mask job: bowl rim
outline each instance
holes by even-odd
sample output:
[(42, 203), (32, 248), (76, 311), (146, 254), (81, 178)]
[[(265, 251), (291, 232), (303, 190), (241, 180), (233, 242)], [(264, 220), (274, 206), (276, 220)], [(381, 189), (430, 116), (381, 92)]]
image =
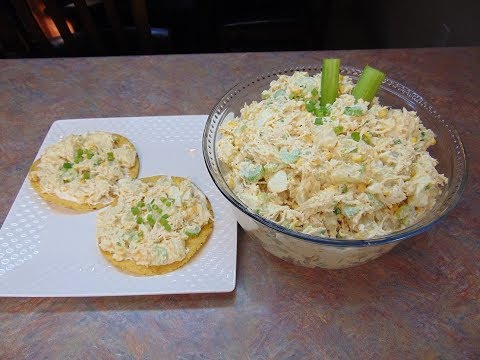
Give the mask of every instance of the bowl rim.
[[(210, 163), (206, 144), (210, 125), (218, 108), (227, 103), (236, 90), (243, 87), (245, 90), (245, 85), (270, 77), (296, 71), (310, 71), (314, 69), (321, 71), (321, 65), (306, 65), (280, 69), (272, 69), (268, 72), (248, 77), (232, 86), (215, 104), (209, 114), (203, 131), (202, 146), (204, 161), (210, 176), (218, 189), (233, 206), (252, 219), (270, 229), (291, 237), (309, 242), (330, 246), (343, 247), (360, 247), (381, 245), (398, 242), (407, 238), (417, 235), (430, 229), (454, 209), (462, 196), (466, 185), (468, 174), (468, 163), (464, 145), (458, 132), (453, 125), (448, 124), (448, 130), (455, 139), (458, 145), (458, 154), (462, 160), (460, 166), (463, 171), (463, 175), (455, 191), (452, 195), (453, 201), (435, 218), (420, 226), (421, 222), (417, 222), (406, 228), (383, 236), (362, 240), (329, 238), (306, 234), (286, 228), (253, 212), (241, 202), (233, 197), (217, 182), (215, 172)], [(402, 99), (409, 104), (413, 103), (423, 108), (438, 120), (445, 122), (433, 106), (414, 90), (391, 78), (386, 76), (380, 88)], [(350, 71), (359, 75), (363, 71), (353, 66), (341, 65), (340, 71)], [(407, 97), (402, 96), (392, 89), (401, 89), (407, 92)]]

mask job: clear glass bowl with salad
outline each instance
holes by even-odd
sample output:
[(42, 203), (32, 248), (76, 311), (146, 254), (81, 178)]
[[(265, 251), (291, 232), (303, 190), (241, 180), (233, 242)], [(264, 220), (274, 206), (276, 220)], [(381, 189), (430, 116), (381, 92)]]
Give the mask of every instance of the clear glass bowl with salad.
[(307, 267), (340, 268), (358, 265), (374, 259), (390, 250), (401, 241), (428, 230), (457, 204), (466, 182), (466, 157), (460, 137), (451, 124), (444, 120), (424, 98), (405, 86), (387, 77), (380, 71), (367, 66), (362, 70), (341, 65), (339, 59), (324, 59), (322, 66), (299, 67), (269, 72), (239, 83), (220, 99), (208, 117), (203, 136), (203, 152), (208, 171), (216, 185), (233, 207), (239, 223), (247, 233), (258, 240), (266, 250), (287, 261)]

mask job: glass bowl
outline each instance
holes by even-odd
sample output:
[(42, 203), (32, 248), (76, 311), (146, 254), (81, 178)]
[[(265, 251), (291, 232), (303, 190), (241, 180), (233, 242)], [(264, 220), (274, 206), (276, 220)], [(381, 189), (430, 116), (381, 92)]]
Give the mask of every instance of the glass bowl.
[[(280, 258), (298, 265), (334, 269), (349, 267), (361, 264), (374, 259), (387, 252), (403, 240), (426, 231), (453, 209), (461, 196), (466, 182), (467, 167), (464, 147), (458, 134), (451, 123), (441, 118), (434, 108), (421, 96), (405, 86), (391, 79), (386, 78), (377, 94), (382, 105), (416, 111), (424, 125), (436, 134), (437, 143), (428, 150), (439, 162), (437, 169), (449, 179), (437, 201), (433, 209), (416, 223), (400, 231), (384, 236), (362, 240), (342, 240), (309, 235), (288, 229), (258, 215), (241, 202), (228, 186), (222, 174), (222, 163), (217, 159), (216, 145), (220, 137), (218, 130), (223, 121), (239, 114), (245, 103), (261, 100), (261, 92), (269, 87), (271, 81), (276, 80), (279, 74), (291, 75), (296, 71), (304, 71), (312, 75), (321, 71), (321, 66), (309, 66), (284, 69), (263, 74), (241, 82), (228, 91), (218, 102), (210, 113), (204, 130), (202, 148), (207, 168), (216, 186), (232, 205), (239, 223), (246, 232), (256, 238), (267, 251)], [(350, 76), (355, 83), (361, 73), (359, 69), (342, 66), (340, 74)]]

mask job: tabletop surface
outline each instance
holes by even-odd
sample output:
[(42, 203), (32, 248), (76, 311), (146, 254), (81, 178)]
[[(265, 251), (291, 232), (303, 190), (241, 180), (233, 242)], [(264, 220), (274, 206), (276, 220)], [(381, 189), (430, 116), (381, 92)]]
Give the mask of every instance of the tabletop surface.
[(408, 239), (380, 258), (362, 266), (340, 270), (309, 269), (291, 265), (271, 255), (239, 228), (236, 289), (232, 293), (185, 295), (82, 298), (0, 298), (0, 359), (94, 358), (149, 359), (381, 359), (480, 359), (480, 198), (480, 48), (423, 49), (207, 54), (95, 58), (0, 60), (0, 219), (2, 223), (52, 122), (58, 119), (189, 114), (208, 114), (217, 99), (244, 77), (276, 68), (320, 63), (323, 57), (341, 57), (342, 63), (362, 68), (367, 63), (383, 70), (392, 78), (416, 90), (435, 106), (440, 114), (454, 124), (463, 139), (469, 162), (469, 177), (464, 195), (455, 209), (428, 233)]

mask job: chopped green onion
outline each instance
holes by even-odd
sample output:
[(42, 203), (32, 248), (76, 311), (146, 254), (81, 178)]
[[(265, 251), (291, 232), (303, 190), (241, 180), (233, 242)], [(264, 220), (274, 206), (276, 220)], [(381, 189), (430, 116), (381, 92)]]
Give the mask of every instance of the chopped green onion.
[(358, 148), (355, 148), (348, 153), (358, 153)]
[(77, 149), (76, 156), (80, 157), (83, 156), (84, 152), (83, 149)]
[(143, 224), (143, 220), (142, 217), (137, 217), (136, 221), (138, 225), (139, 224)]
[(145, 203), (143, 201), (139, 201), (137, 204), (137, 207), (142, 208), (140, 207), (145, 207)]
[(82, 178), (86, 180), (90, 179), (90, 173), (89, 171), (85, 171), (83, 174), (83, 177)]
[(351, 138), (357, 142), (361, 141), (360, 140), (360, 133), (358, 132), (352, 132), (351, 137)]
[(88, 149), (87, 151), (86, 149), (86, 153), (87, 159), (91, 159), (94, 155), (94, 152), (92, 150)]
[(318, 117), (317, 117), (314, 122), (315, 125), (323, 125), (324, 123), (322, 118)]
[(153, 227), (155, 223), (155, 220), (151, 214), (148, 214), (147, 216), (147, 220), (150, 225), (151, 226)]
[(371, 136), (367, 133), (364, 133), (362, 136), (362, 140), (369, 145), (373, 145)]
[(318, 95), (318, 89), (315, 88), (311, 90), (311, 94), (313, 97), (317, 97)]
[(367, 65), (363, 70), (361, 75), (352, 91), (352, 95), (357, 99), (362, 99), (366, 101), (371, 102), (373, 99), (385, 77), (384, 73), (378, 70)]
[(150, 206), (153, 208), (151, 209), (158, 211), (159, 209), (158, 205), (154, 204)]
[(327, 116), (331, 114), (331, 107), (329, 106), (320, 106), (319, 108), (315, 108), (314, 111), (314, 115), (318, 116), (319, 117)]
[(335, 128), (334, 126), (334, 131), (336, 135), (337, 135), (341, 134), (344, 130), (343, 126), (336, 126)]
[(77, 164), (81, 162), (82, 160), (83, 162), (83, 157), (82, 155), (78, 156), (78, 155), (74, 157), (74, 162)]
[(114, 161), (115, 157), (114, 159), (114, 155), (113, 152), (109, 152), (108, 151), (107, 156), (108, 161)]
[(162, 217), (158, 220), (161, 225), (168, 231), (172, 230), (171, 229), (171, 227), (167, 220), (164, 218)]
[(306, 110), (309, 112), (314, 112), (315, 110), (316, 102), (313, 100), (308, 100), (310, 101), (306, 102)]
[(341, 189), (341, 193), (345, 193), (348, 192), (348, 188), (347, 185), (344, 184)]
[(427, 190), (429, 190), (431, 188), (431, 184), (427, 184), (424, 189)]
[(137, 207), (133, 207), (132, 206), (131, 211), (133, 215), (138, 215), (140, 213), (140, 209)]
[(163, 214), (161, 218), (165, 219), (169, 218), (169, 215), (168, 214), (164, 214), (164, 216)]
[(400, 139), (396, 139), (395, 141), (394, 139), (394, 144), (397, 144), (395, 145), (400, 144), (401, 144), (401, 140)]
[(334, 211), (333, 209), (334, 214), (338, 215), (341, 214), (341, 209), (337, 206), (335, 206)]
[(121, 246), (122, 246), (120, 242), (116, 242), (116, 245), (120, 247)]
[(63, 165), (63, 168), (66, 169), (71, 169), (73, 166), (73, 164), (69, 162), (65, 162)]
[(338, 96), (339, 78), (340, 63), (340, 59), (328, 58), (322, 59), (322, 67), (321, 90), (321, 96), (320, 101), (322, 106), (329, 104), (333, 104)]

